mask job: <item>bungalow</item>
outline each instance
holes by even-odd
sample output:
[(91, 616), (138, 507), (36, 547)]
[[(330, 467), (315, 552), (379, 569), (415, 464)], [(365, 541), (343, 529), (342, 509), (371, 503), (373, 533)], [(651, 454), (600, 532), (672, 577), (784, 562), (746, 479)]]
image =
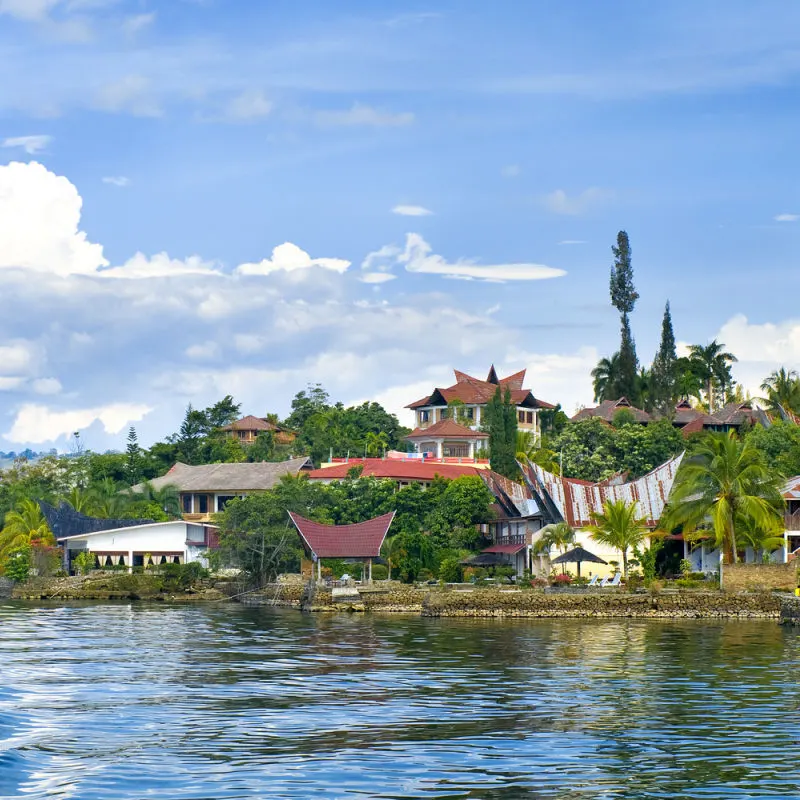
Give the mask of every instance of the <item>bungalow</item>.
[(76, 556), (83, 552), (94, 554), (96, 568), (117, 566), (138, 567), (155, 566), (171, 563), (180, 564), (198, 562), (207, 567), (206, 552), (218, 546), (218, 529), (214, 526), (189, 523), (180, 520), (164, 522), (152, 522), (65, 536), (57, 540), (64, 551), (65, 568), (69, 571)]
[[(178, 462), (164, 475), (150, 482), (157, 490), (171, 485), (178, 491), (184, 520), (191, 522), (210, 522), (212, 514), (222, 511), (230, 500), (254, 492), (268, 490), (275, 486), (283, 476), (307, 473), (313, 469), (313, 464), (307, 456), (276, 462), (210, 464), (193, 466)], [(143, 483), (133, 487), (132, 491), (142, 491)]]
[[(465, 427), (477, 431), (480, 427), (486, 406), (495, 394), (498, 387), (504, 392), (507, 388), (511, 394), (511, 402), (516, 406), (519, 430), (529, 431), (538, 439), (541, 431), (539, 412), (544, 409), (553, 409), (553, 405), (536, 398), (530, 390), (523, 387), (526, 369), (502, 379), (498, 377), (493, 365), (484, 381), (454, 369), (456, 383), (446, 388), (434, 388), (431, 394), (408, 405), (415, 412), (417, 428), (412, 436), (432, 427), (444, 420), (455, 419), (461, 429)], [(457, 446), (458, 438), (444, 437), (451, 439), (450, 456), (469, 457), (469, 440), (462, 441)]]
[(270, 419), (249, 415), (220, 428), (230, 436), (246, 446), (255, 442), (259, 434), (266, 432), (273, 434), (275, 443), (283, 445), (291, 445), (297, 437), (295, 433), (271, 421)]
[(423, 453), (439, 459), (463, 457), (473, 459), (477, 456), (479, 450), (487, 445), (489, 438), (488, 434), (471, 428), (446, 418), (429, 426), (417, 428), (405, 438), (413, 444), (416, 452)]

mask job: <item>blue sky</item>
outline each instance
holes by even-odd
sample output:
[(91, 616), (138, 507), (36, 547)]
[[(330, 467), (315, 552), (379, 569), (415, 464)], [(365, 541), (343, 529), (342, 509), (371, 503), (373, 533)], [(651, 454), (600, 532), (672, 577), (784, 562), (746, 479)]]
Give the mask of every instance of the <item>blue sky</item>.
[(620, 227), (630, 233), (640, 300), (632, 319), (641, 360), (649, 363), (656, 345), (664, 302), (671, 300), (677, 337), (682, 343), (721, 340), (741, 358), (734, 375), (753, 392), (770, 369), (800, 362), (796, 256), (800, 233), (798, 184), (800, 7), (786, 3), (484, 2), (247, 2), (240, 0), (0, 0), (0, 279), (5, 305), (0, 337), (0, 449), (63, 447), (74, 429), (96, 450), (120, 445), (131, 423), (146, 443), (175, 430), (187, 402), (202, 406), (232, 392), (247, 413), (287, 412), (292, 395), (314, 380), (345, 403), (377, 398), (393, 411), (451, 379), (452, 367), (483, 374), (491, 362), (510, 372), (527, 366), (533, 392), (572, 411), (591, 402), (590, 368), (616, 348), (619, 324), (607, 298), (611, 246)]

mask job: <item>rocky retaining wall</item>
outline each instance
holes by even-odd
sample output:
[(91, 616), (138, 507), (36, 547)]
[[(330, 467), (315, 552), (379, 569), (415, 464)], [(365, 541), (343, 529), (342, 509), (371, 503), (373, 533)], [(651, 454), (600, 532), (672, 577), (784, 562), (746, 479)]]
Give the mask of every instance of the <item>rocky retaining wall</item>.
[(797, 584), (798, 567), (794, 561), (786, 564), (739, 564), (723, 565), (723, 589), (728, 592), (755, 591), (768, 591), (775, 590), (793, 592)]
[(431, 592), (425, 598), (422, 611), (423, 616), (518, 617), (615, 617), (716, 618), (727, 617), (778, 618), (780, 614), (780, 596), (770, 593), (736, 594), (713, 592), (685, 592), (650, 594), (605, 593), (572, 595), (562, 594), (557, 595), (531, 591), (505, 592), (493, 589), (472, 592)]
[(781, 598), (781, 603), (780, 619), (783, 624), (795, 626), (800, 626), (800, 597), (790, 596)]
[(216, 601), (227, 599), (212, 581), (201, 581), (187, 589), (175, 589), (170, 587), (161, 576), (146, 574), (108, 573), (90, 573), (89, 575), (57, 578), (32, 578), (24, 583), (16, 584), (12, 591), (12, 598), (22, 600), (135, 600), (181, 602)]

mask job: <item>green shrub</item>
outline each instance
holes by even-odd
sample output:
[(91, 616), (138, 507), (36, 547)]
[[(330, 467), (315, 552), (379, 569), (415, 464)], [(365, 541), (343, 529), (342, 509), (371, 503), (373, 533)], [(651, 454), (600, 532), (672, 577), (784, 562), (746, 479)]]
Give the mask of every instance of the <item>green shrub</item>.
[(9, 556), (5, 563), (4, 568), (5, 576), (16, 582), (23, 582), (27, 580), (30, 574), (31, 566), (31, 555), (30, 548), (26, 547)]
[(679, 564), (679, 569), (684, 578), (690, 578), (692, 571), (692, 562), (688, 559), (683, 558)]
[(96, 558), (95, 554), (88, 551), (82, 551), (76, 555), (72, 562), (78, 574), (85, 575), (95, 568)]
[(450, 556), (442, 560), (439, 569), (439, 578), (444, 581), (450, 583), (460, 582), (462, 578), (462, 567), (458, 558)]
[(675, 581), (675, 585), (680, 588), (690, 589), (697, 588), (701, 587), (705, 581), (700, 581), (689, 578), (682, 578)]
[(372, 566), (372, 574), (373, 580), (386, 580), (388, 577), (388, 567), (384, 565), (378, 564)]

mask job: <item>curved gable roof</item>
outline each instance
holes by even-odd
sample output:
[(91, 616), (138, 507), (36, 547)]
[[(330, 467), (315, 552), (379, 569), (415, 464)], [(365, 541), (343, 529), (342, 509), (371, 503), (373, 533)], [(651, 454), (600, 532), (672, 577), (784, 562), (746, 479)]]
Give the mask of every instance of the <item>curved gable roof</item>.
[(297, 529), (305, 549), (318, 558), (374, 558), (379, 556), (381, 547), (396, 512), (392, 512), (361, 523), (337, 526), (318, 523), (291, 512), (287, 513)]

